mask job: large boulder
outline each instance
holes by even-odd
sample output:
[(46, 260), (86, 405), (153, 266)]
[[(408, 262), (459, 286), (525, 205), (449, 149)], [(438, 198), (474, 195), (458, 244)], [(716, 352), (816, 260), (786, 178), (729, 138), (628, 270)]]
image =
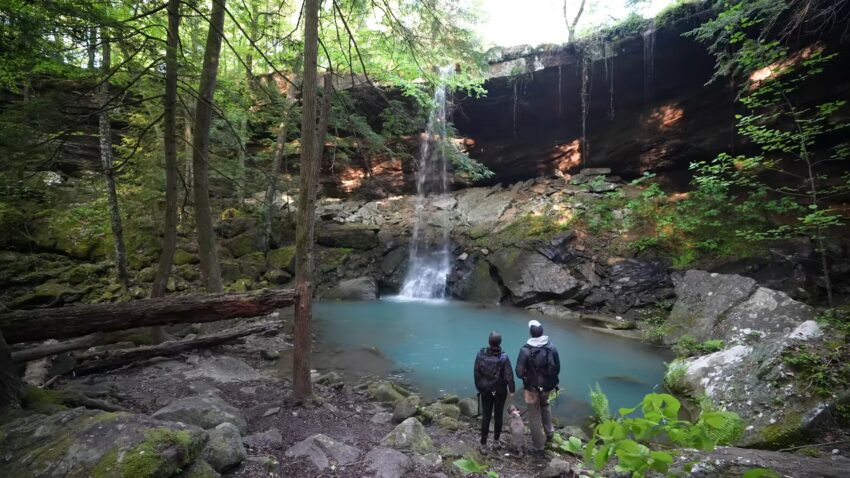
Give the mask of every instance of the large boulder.
[(516, 196), (512, 190), (497, 190), (490, 188), (469, 188), (458, 194), (457, 198), (456, 211), (462, 221), (483, 233), (488, 232), (497, 224), (502, 215), (511, 204)]
[(374, 278), (370, 277), (360, 277), (341, 281), (325, 295), (325, 299), (345, 301), (348, 300), (354, 301), (367, 300), (374, 300), (378, 298), (378, 285)]
[(381, 260), (380, 265), (380, 269), (382, 274), (381, 283), (386, 286), (399, 291), (403, 285), (408, 265), (409, 255), (409, 250), (405, 247), (397, 247), (387, 252)]
[(286, 456), (292, 458), (307, 458), (318, 470), (323, 470), (333, 465), (347, 465), (353, 463), (360, 457), (361, 451), (356, 448), (337, 441), (323, 434), (317, 434), (297, 443), (288, 449), (285, 453)]
[(216, 395), (197, 395), (176, 400), (152, 414), (152, 418), (180, 422), (195, 425), (204, 429), (214, 428), (223, 423), (230, 423), (236, 426), (241, 434), (247, 430), (247, 421), (240, 411)]
[(505, 248), (489, 257), (491, 264), (496, 268), (503, 283), (510, 293), (514, 303), (518, 305), (526, 305), (540, 301), (544, 298), (555, 297), (567, 297), (580, 290), (582, 283), (565, 267), (555, 263), (538, 253), (517, 248)]
[(193, 361), (187, 369), (181, 372), (186, 379), (198, 379), (207, 378), (219, 383), (243, 382), (257, 380), (262, 378), (258, 372), (246, 362), (237, 358), (228, 356), (216, 356), (208, 358), (198, 358), (197, 361)]
[(746, 300), (757, 288), (756, 282), (752, 279), (736, 275), (726, 275), (696, 270), (689, 270), (675, 282), (676, 301), (667, 322), (666, 342), (675, 343), (685, 336), (691, 336), (699, 341), (712, 339), (715, 326), (727, 311)]
[(622, 313), (634, 307), (638, 307), (654, 303), (661, 299), (672, 297), (674, 293), (673, 284), (666, 269), (662, 264), (655, 262), (648, 262), (629, 259), (614, 263), (608, 271), (608, 284), (606, 288), (612, 292), (611, 297), (607, 302), (615, 312)]
[(207, 440), (207, 434), (201, 429), (193, 426), (157, 420), (146, 416), (124, 413), (111, 413), (77, 408), (47, 416), (36, 414), (5, 423), (0, 427), (0, 448), (3, 454), (0, 460), (0, 476), (46, 478), (59, 476), (120, 478), (128, 476), (172, 476), (189, 467), (201, 452)]
[(400, 478), (413, 468), (413, 461), (406, 455), (398, 451), (391, 448), (381, 447), (376, 447), (369, 451), (366, 456), (367, 469), (374, 473), (375, 478)]
[(753, 333), (761, 336), (777, 334), (787, 334), (800, 324), (816, 317), (816, 310), (812, 307), (794, 300), (783, 292), (760, 287), (745, 301), (737, 305), (725, 313), (722, 320), (715, 327), (715, 336), (722, 339), (727, 343), (743, 343), (748, 340)]
[(476, 262), (474, 267), (452, 285), (452, 295), (461, 300), (478, 303), (489, 304), (498, 304), (502, 298), (503, 292), (501, 287), (490, 271), (490, 264), (485, 260), (481, 259)]
[(427, 433), (423, 426), (416, 418), (412, 417), (404, 421), (382, 439), (381, 445), (403, 450), (409, 450), (416, 453), (424, 454), (432, 452), (434, 448), (433, 442), (431, 438)]
[(242, 442), (240, 431), (236, 426), (228, 422), (226, 422), (217, 426), (208, 433), (209, 439), (207, 446), (204, 450), (203, 457), (216, 471), (225, 471), (241, 463), (248, 456)]
[(369, 250), (378, 246), (378, 239), (376, 231), (374, 228), (357, 224), (346, 224), (326, 223), (320, 225), (317, 229), (317, 243), (323, 246), (337, 248), (348, 248), (362, 250)]
[(785, 293), (757, 286), (753, 279), (735, 275), (724, 275), (691, 270), (677, 283), (676, 290), (678, 297), (668, 320), (668, 331), (666, 341), (673, 343), (688, 335), (699, 341), (719, 338), (728, 344), (741, 344), (760, 337), (786, 334), (802, 323), (815, 318), (816, 312), (812, 307), (793, 300)]
[(730, 447), (719, 447), (712, 451), (680, 450), (675, 454), (675, 461), (670, 470), (672, 476), (686, 476), (690, 478), (738, 478), (745, 475), (747, 471), (756, 468), (768, 469), (780, 476), (800, 478), (845, 478), (850, 470), (850, 459), (843, 456), (835, 456), (813, 457), (802, 454)]
[(845, 402), (850, 396), (847, 385), (837, 385), (824, 390), (813, 389), (811, 373), (842, 373), (837, 370), (795, 370), (789, 359), (804, 353), (817, 356), (823, 351), (829, 354), (828, 341), (817, 322), (808, 320), (785, 335), (767, 337), (751, 345), (736, 345), (728, 349), (686, 361), (685, 385), (694, 396), (705, 395), (716, 405), (739, 414), (748, 426), (738, 444), (750, 447), (781, 448), (797, 441), (827, 423), (835, 405)]

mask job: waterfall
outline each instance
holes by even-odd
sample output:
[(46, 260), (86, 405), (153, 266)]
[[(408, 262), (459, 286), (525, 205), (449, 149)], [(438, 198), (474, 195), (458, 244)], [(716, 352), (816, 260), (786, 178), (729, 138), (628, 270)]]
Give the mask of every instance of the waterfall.
[(645, 106), (649, 104), (652, 99), (652, 91), (651, 86), (654, 76), (654, 61), (656, 34), (657, 30), (654, 18), (650, 24), (648, 30), (642, 33), (643, 45), (643, 63), (644, 85), (644, 100)]
[(421, 141), (418, 168), (416, 175), (417, 193), (415, 204), (413, 233), (410, 245), (408, 271), (400, 295), (407, 298), (429, 299), (445, 297), (446, 280), (450, 270), (450, 258), (448, 228), (433, 227), (428, 219), (429, 207), (433, 201), (445, 197), (448, 189), (446, 149), (447, 145), (446, 104), (446, 80), (454, 71), (453, 67), (440, 68), (440, 82), (435, 90), (432, 107), (425, 133)]

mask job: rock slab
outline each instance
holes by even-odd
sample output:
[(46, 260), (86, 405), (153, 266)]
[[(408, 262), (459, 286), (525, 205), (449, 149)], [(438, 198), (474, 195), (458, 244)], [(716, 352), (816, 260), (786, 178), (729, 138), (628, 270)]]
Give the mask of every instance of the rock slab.
[(413, 468), (413, 463), (410, 457), (398, 451), (391, 448), (381, 447), (375, 447), (366, 454), (367, 469), (373, 472), (376, 478), (400, 478)]
[(361, 451), (356, 448), (337, 441), (323, 434), (316, 434), (290, 447), (285, 453), (286, 456), (292, 458), (307, 458), (318, 470), (323, 470), (333, 465), (347, 465), (356, 461), (361, 456)]
[(155, 412), (152, 416), (154, 418), (191, 424), (206, 429), (212, 429), (223, 423), (231, 423), (243, 434), (247, 429), (247, 421), (240, 411), (216, 395), (197, 395), (199, 396), (186, 397), (175, 401)]

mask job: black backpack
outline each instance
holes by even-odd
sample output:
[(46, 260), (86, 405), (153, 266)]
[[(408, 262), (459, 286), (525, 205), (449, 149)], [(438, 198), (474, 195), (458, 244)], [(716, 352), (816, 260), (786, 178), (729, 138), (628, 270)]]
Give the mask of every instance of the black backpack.
[(481, 393), (495, 393), (505, 386), (505, 382), (503, 376), (503, 369), (508, 357), (505, 352), (500, 353), (498, 356), (486, 353), (488, 349), (484, 348), (479, 351), (475, 364), (475, 385), (477, 390)]
[(527, 361), (528, 377), (528, 381), (530, 385), (539, 391), (552, 391), (558, 384), (558, 377), (555, 368), (554, 358), (550, 347), (533, 347), (527, 345), (529, 351)]

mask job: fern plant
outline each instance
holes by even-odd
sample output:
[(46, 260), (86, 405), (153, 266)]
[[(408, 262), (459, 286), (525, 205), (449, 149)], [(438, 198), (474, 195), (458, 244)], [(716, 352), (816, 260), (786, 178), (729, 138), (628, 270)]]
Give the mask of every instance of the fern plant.
[(611, 420), (612, 416), (608, 399), (597, 382), (595, 386), (590, 388), (590, 393), (591, 405), (595, 418), (599, 423)]

